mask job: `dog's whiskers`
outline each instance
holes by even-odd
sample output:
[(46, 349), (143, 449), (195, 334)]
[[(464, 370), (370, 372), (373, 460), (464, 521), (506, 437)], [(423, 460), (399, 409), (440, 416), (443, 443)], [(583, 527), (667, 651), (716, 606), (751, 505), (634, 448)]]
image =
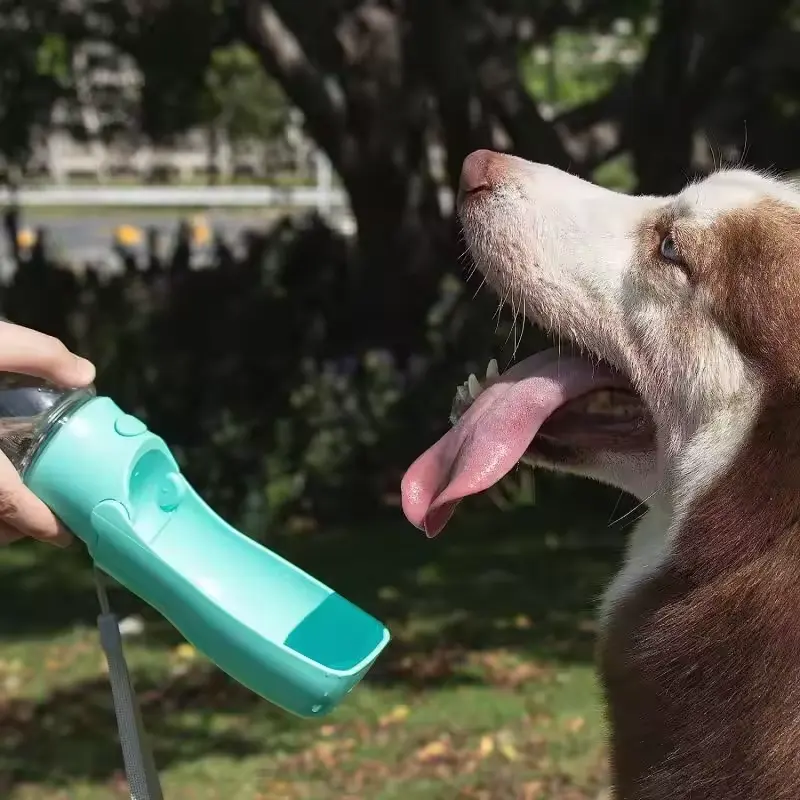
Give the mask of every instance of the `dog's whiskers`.
[[(647, 504), (651, 499), (659, 493), (661, 487), (658, 487), (649, 495), (636, 504), (634, 507), (618, 518), (613, 520), (608, 523), (607, 527), (611, 528), (629, 517), (641, 508), (646, 507)], [(642, 517), (643, 517), (647, 510), (646, 508), (645, 510), (636, 521)]]

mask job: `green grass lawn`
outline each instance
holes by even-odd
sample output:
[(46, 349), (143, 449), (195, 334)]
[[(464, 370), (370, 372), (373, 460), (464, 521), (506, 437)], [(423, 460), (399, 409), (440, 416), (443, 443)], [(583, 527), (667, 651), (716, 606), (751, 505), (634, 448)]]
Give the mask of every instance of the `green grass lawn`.
[[(395, 639), (366, 679), (328, 719), (309, 722), (287, 717), (229, 680), (178, 638), (173, 630), (123, 591), (114, 592), (118, 611), (144, 613), (146, 631), (126, 644), (168, 800), (291, 800), (425, 800), (463, 798), (502, 800), (593, 800), (603, 796), (606, 775), (602, 712), (593, 670), (593, 604), (617, 557), (618, 536), (608, 531), (606, 519), (574, 507), (554, 515), (535, 509), (505, 514), (461, 513), (441, 538), (430, 543), (399, 519), (400, 514), (357, 530), (273, 534), (271, 545), (387, 622)], [(95, 601), (85, 556), (78, 547), (66, 552), (19, 544), (0, 553), (0, 797), (18, 800), (96, 800), (127, 797), (109, 691), (95, 629)]]

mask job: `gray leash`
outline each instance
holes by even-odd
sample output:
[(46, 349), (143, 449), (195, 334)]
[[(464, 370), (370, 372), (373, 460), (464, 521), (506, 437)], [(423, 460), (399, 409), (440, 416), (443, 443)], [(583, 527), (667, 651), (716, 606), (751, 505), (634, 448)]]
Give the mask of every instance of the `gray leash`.
[(95, 566), (94, 573), (95, 585), (102, 613), (97, 617), (101, 643), (107, 662), (120, 743), (130, 792), (131, 800), (163, 800), (163, 795), (150, 744), (142, 720), (139, 705), (125, 658), (123, 644), (116, 615), (111, 610), (106, 589), (106, 576)]

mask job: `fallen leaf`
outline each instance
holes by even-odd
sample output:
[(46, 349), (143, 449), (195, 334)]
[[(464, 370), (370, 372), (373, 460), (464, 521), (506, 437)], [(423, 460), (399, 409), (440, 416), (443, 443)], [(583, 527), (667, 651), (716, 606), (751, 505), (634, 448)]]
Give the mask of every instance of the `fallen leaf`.
[(520, 800), (539, 800), (544, 797), (544, 784), (540, 781), (533, 781), (525, 783), (522, 787), (522, 795)]
[(380, 727), (385, 727), (402, 722), (407, 719), (410, 713), (410, 708), (405, 705), (399, 705), (394, 707), (391, 711), (379, 718), (379, 723)]
[(447, 755), (450, 751), (450, 742), (446, 739), (439, 739), (431, 742), (419, 749), (416, 754), (417, 760), (426, 763), (437, 760)]
[(326, 767), (330, 769), (336, 765), (336, 748), (334, 744), (329, 742), (320, 742), (313, 748), (313, 752), (316, 759)]
[(481, 758), (486, 758), (494, 752), (495, 748), (495, 741), (491, 735), (484, 735), (480, 741), (478, 751)]
[(191, 644), (184, 642), (177, 646), (173, 651), (173, 655), (182, 660), (192, 660), (196, 658), (198, 654), (195, 648)]
[(522, 661), (515, 655), (502, 650), (486, 652), (473, 657), (472, 661), (485, 670), (487, 680), (490, 684), (505, 688), (516, 689), (525, 684), (543, 679), (549, 675), (549, 671), (540, 665), (529, 661)]
[(512, 734), (506, 732), (501, 732), (497, 737), (497, 744), (499, 752), (509, 761), (513, 762), (519, 760), (519, 753), (515, 745)]
[(264, 800), (292, 800), (298, 796), (295, 786), (288, 782), (278, 780), (270, 782), (266, 787), (266, 792), (263, 794), (259, 794), (259, 798), (264, 798)]

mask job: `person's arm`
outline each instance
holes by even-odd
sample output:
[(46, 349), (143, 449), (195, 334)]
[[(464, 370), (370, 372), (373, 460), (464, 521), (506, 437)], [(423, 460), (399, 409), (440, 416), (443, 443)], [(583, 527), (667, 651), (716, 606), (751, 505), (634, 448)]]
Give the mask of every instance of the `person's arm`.
[[(72, 353), (56, 338), (0, 320), (0, 372), (18, 373), (45, 379), (59, 386), (79, 388), (91, 384), (95, 377), (95, 368), (92, 363)], [(71, 543), (72, 536), (42, 501), (26, 488), (11, 462), (0, 452), (0, 545), (5, 545), (27, 536), (62, 547)]]

